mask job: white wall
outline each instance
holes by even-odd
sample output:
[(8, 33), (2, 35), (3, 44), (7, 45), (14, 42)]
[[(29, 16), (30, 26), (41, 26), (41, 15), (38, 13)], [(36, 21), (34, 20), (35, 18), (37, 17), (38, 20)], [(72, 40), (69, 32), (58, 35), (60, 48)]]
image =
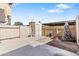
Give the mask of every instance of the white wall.
[(76, 27), (77, 39), (77, 44), (79, 44), (79, 14), (76, 18)]
[(41, 23), (37, 23), (36, 25), (35, 23), (35, 36), (37, 37), (41, 37), (42, 35), (42, 24)]

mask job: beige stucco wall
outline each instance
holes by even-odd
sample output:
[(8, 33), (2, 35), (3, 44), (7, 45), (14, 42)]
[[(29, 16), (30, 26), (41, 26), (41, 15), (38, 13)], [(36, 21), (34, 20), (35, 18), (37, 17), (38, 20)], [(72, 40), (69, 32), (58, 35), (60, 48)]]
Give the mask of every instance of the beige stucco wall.
[(11, 9), (8, 3), (0, 3), (0, 8), (5, 10), (5, 14), (7, 15), (11, 15), (12, 13), (11, 14)]
[(0, 3), (0, 9), (4, 9), (5, 15), (5, 24), (9, 23), (8, 22), (7, 15), (11, 16), (13, 14), (11, 12), (12, 10), (9, 4), (7, 3)]
[(20, 26), (20, 37), (22, 38), (26, 37), (25, 38), (29, 36), (30, 34), (31, 36), (31, 30), (30, 26)]
[(6, 39), (11, 38), (20, 37), (20, 36), (19, 33), (20, 35), (19, 31), (19, 27), (17, 26), (0, 26), (0, 39)]
[(0, 26), (0, 41), (2, 39), (3, 41), (3, 39), (16, 38), (20, 37), (21, 38), (25, 38), (29, 36), (30, 34), (31, 36), (31, 28), (28, 26), (9, 26), (4, 25)]
[(35, 34), (35, 24), (37, 24), (33, 21), (32, 21), (28, 23), (30, 24), (29, 25), (31, 29), (31, 36), (33, 36), (34, 38)]

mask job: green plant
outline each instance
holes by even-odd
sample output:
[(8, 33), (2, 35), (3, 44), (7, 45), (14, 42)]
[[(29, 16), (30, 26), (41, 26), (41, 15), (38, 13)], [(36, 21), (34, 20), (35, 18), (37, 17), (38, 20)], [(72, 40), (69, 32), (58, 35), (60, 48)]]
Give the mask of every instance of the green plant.
[(19, 22), (15, 22), (14, 25), (19, 26), (23, 25), (23, 23), (18, 21)]

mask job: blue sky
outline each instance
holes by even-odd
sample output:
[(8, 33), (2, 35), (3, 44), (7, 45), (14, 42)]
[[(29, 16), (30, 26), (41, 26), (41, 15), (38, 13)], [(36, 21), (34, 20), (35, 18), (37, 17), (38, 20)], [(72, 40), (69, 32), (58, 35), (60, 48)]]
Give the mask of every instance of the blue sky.
[(33, 19), (35, 19), (33, 20), (37, 22), (40, 21), (44, 23), (47, 22), (45, 23), (50, 22), (62, 21), (69, 20), (74, 20), (75, 18), (79, 13), (79, 4), (75, 3), (69, 3), (71, 4), (66, 3), (68, 4), (64, 3), (17, 3), (13, 5), (12, 10), (12, 24), (17, 21), (23, 22), (24, 25), (28, 24), (28, 22), (29, 22)]

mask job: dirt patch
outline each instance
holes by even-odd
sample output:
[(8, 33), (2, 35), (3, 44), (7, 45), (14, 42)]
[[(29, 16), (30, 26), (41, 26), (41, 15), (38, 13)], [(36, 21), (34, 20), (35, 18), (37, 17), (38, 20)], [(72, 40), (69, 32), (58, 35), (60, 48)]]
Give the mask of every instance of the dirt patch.
[(76, 43), (64, 41), (58, 39), (54, 39), (50, 42), (46, 44), (53, 46), (67, 50), (72, 52), (77, 53), (79, 54), (79, 45), (76, 44)]

